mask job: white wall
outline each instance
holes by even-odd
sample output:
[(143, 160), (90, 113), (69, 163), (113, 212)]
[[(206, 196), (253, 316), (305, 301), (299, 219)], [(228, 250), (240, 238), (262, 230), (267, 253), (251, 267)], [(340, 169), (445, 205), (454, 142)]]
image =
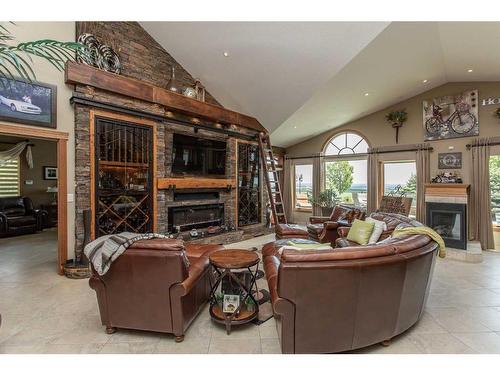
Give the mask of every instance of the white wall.
[[(75, 188), (75, 178), (74, 167), (75, 161), (74, 118), (74, 112), (72, 107), (69, 102), (72, 92), (72, 88), (64, 84), (64, 72), (58, 71), (49, 63), (38, 58), (34, 58), (34, 70), (38, 81), (57, 85), (57, 130), (69, 133), (68, 150), (68, 194), (74, 194)], [(45, 39), (52, 39), (62, 41), (75, 41), (75, 22), (16, 22), (15, 25), (5, 23), (1, 23), (10, 30), (17, 42), (21, 42)], [(74, 202), (68, 202), (68, 258), (74, 257), (75, 229), (75, 209)]]

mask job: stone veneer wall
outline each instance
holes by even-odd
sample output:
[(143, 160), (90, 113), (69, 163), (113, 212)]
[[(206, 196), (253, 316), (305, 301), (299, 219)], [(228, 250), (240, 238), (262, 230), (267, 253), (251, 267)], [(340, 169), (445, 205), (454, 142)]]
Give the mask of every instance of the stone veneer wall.
[[(192, 127), (169, 122), (166, 115), (167, 109), (159, 105), (112, 94), (86, 86), (79, 86), (74, 89), (80, 96), (101, 102), (114, 104), (166, 117), (164, 122), (156, 122), (157, 136), (157, 177), (167, 177), (171, 176), (172, 160), (172, 139), (174, 132), (220, 140), (225, 140), (227, 144), (226, 178), (236, 179), (237, 167), (236, 159), (237, 149), (237, 138), (224, 134), (201, 129), (195, 134)], [(84, 236), (83, 227), (83, 211), (90, 208), (90, 135), (89, 128), (91, 107), (85, 105), (75, 104), (75, 111), (75, 172), (76, 236), (76, 249), (81, 248)], [(168, 225), (167, 208), (169, 206), (185, 204), (190, 205), (212, 203), (224, 203), (225, 209), (225, 219), (226, 225), (236, 225), (236, 219), (237, 190), (233, 188), (230, 192), (219, 190), (220, 196), (218, 200), (212, 200), (180, 202), (173, 202), (173, 192), (169, 190), (158, 190), (157, 197), (157, 213), (158, 232), (166, 233)], [(256, 134), (248, 129), (239, 128), (238, 132), (245, 135)], [(266, 201), (267, 194), (263, 188), (264, 182), (262, 175), (262, 202)], [(261, 223), (265, 222), (265, 207), (263, 203)]]
[[(131, 77), (152, 83), (157, 86), (165, 88), (170, 78), (171, 72), (171, 67), (175, 65), (176, 77), (181, 84), (186, 86), (194, 84), (195, 80), (183, 67), (136, 22), (76, 22), (76, 37), (84, 33), (90, 33), (94, 35), (103, 43), (107, 44), (112, 47), (119, 56), (122, 67), (122, 75)], [(222, 106), (208, 91), (206, 94), (206, 102), (220, 106)]]
[[(123, 68), (122, 75), (144, 80), (161, 87), (165, 87), (170, 76), (170, 65), (176, 65), (176, 75), (183, 84), (194, 84), (194, 78), (186, 71), (136, 22), (76, 22), (76, 36), (84, 32), (89, 32), (95, 35), (104, 43), (111, 45), (120, 56)], [(165, 117), (165, 122), (157, 122), (157, 177), (170, 177), (172, 162), (172, 136), (174, 132), (195, 135), (192, 128), (167, 121), (166, 108), (159, 105), (107, 92), (87, 86), (77, 86), (74, 91), (80, 96), (100, 102), (113, 104)], [(90, 106), (76, 104), (75, 109), (75, 171), (76, 249), (80, 249), (83, 242), (83, 211), (90, 208), (90, 148), (89, 117)], [(226, 178), (236, 178), (236, 161), (237, 139), (221, 133), (199, 129), (198, 136), (227, 140), (227, 149)], [(168, 190), (158, 190), (157, 198), (158, 219), (158, 232), (165, 233), (167, 229), (167, 206), (183, 204), (180, 202), (173, 202), (173, 192)], [(226, 224), (236, 224), (236, 188), (228, 192), (221, 190), (218, 203), (224, 203)], [(252, 136), (255, 132), (239, 127), (238, 132)], [(210, 201), (191, 201), (183, 203), (188, 205), (211, 203)], [(207, 102), (220, 105), (208, 92)], [(263, 189), (262, 202), (266, 202), (267, 192)], [(262, 207), (262, 223), (265, 217), (265, 205)], [(263, 187), (265, 181), (261, 179)]]

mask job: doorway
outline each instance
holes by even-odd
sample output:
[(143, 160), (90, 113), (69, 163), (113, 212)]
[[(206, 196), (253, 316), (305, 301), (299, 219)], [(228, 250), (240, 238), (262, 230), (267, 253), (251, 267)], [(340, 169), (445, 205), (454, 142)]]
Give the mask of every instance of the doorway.
[[(3, 137), (5, 142), (16, 143), (16, 140), (23, 141), (29, 140), (32, 145), (33, 163), (33, 174), (29, 171), (23, 172), (22, 167), (23, 160), (18, 161), (19, 174), (15, 177), (18, 187), (10, 183), (8, 195), (15, 196), (31, 195), (28, 200), (23, 200), (22, 204), (27, 204), (35, 198), (34, 208), (41, 209), (42, 205), (49, 208), (51, 212), (50, 223), (48, 215), (37, 219), (37, 229), (43, 229), (36, 232), (41, 232), (45, 229), (56, 232), (57, 244), (57, 271), (61, 276), (67, 259), (68, 230), (67, 215), (67, 149), (68, 133), (45, 129), (18, 125), (0, 124), (0, 141)], [(52, 150), (55, 155), (55, 165), (43, 165), (41, 157), (35, 158), (37, 144), (48, 149), (52, 146)], [(32, 230), (29, 226), (27, 218), (23, 230)], [(25, 158), (26, 150), (19, 157)], [(40, 228), (40, 224), (47, 227)], [(11, 233), (17, 235), (22, 233)]]

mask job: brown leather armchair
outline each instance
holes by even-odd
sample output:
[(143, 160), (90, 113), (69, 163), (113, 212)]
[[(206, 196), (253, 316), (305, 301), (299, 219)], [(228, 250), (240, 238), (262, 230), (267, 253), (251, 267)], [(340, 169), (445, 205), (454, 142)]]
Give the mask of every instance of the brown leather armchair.
[(310, 217), (310, 223), (307, 227), (308, 235), (311, 240), (323, 243), (331, 242), (333, 245), (338, 237), (337, 229), (340, 227), (350, 227), (352, 222), (356, 219), (364, 220), (366, 213), (364, 210), (345, 205), (338, 205), (334, 207), (331, 215), (327, 217), (314, 216)]
[(210, 288), (209, 279), (209, 254), (224, 247), (217, 245), (185, 245), (182, 241), (169, 239), (138, 240), (115, 261), (107, 273), (101, 277), (94, 269), (89, 284), (96, 291), (102, 324), (106, 326), (106, 333), (114, 333), (117, 328), (123, 328), (170, 333), (174, 334), (177, 342), (182, 341), (186, 330), (208, 300)]

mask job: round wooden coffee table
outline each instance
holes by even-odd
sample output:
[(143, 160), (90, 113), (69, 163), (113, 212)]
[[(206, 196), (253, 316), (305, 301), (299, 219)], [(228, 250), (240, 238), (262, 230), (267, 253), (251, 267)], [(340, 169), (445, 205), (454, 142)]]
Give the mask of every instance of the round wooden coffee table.
[(227, 334), (230, 334), (232, 325), (241, 325), (252, 321), (258, 316), (259, 306), (253, 294), (258, 292), (256, 282), (256, 278), (260, 259), (256, 253), (249, 250), (229, 249), (214, 252), (209, 256), (210, 264), (213, 270), (211, 281), (210, 302), (210, 314), (213, 321), (225, 325)]

